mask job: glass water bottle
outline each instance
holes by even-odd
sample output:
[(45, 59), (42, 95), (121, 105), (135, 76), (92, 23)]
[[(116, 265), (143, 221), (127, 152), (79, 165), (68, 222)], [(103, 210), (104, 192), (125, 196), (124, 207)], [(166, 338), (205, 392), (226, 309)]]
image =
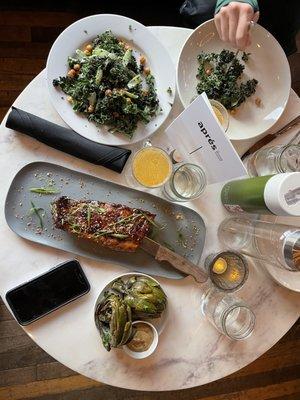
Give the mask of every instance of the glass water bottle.
[(265, 222), (258, 219), (252, 219), (244, 217), (235, 217), (224, 220), (219, 228), (218, 233), (219, 239), (226, 247), (257, 259), (265, 261), (287, 270), (294, 271), (300, 271), (300, 229), (294, 226)]

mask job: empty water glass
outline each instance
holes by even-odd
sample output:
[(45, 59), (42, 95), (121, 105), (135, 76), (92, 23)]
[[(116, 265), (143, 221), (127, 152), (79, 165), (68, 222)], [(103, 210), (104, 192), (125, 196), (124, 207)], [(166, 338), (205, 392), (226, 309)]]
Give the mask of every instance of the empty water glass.
[(210, 287), (202, 298), (202, 305), (201, 303), (202, 312), (207, 319), (215, 326), (217, 330), (231, 339), (240, 340), (248, 338), (254, 330), (255, 322), (255, 316), (253, 312), (245, 302), (238, 298), (229, 294), (225, 294), (217, 289)]
[(300, 144), (290, 144), (288, 145), (279, 145), (260, 149), (253, 154), (249, 155), (244, 161), (244, 163), (250, 176), (262, 176), (280, 173), (291, 172), (300, 172)]
[(206, 177), (205, 173), (201, 167), (197, 165), (189, 163), (185, 163), (175, 167), (169, 180), (165, 185), (163, 192), (166, 198), (173, 201), (177, 201), (182, 202), (191, 200), (197, 198), (203, 193), (206, 186)]

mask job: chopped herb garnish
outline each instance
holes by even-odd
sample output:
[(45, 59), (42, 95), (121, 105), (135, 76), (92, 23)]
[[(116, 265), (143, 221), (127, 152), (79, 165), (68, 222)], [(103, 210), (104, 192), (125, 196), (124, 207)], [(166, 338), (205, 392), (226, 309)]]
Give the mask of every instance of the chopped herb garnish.
[(132, 25), (129, 25), (129, 31), (132, 32)]
[(91, 217), (91, 209), (88, 204), (87, 211), (87, 219), (88, 227), (90, 227)]
[(127, 222), (135, 220), (136, 218), (141, 216), (145, 214), (132, 214), (127, 217), (122, 218), (119, 220), (115, 222), (108, 225), (107, 226), (107, 227), (111, 227), (116, 225), (123, 224), (125, 222)]
[(167, 92), (169, 95), (172, 95), (173, 91), (172, 91), (171, 87), (168, 87)]
[(46, 195), (49, 195), (56, 194), (60, 193), (60, 191), (55, 189), (51, 187), (41, 187), (39, 188), (30, 188), (29, 191), (35, 193)]
[(97, 207), (96, 206), (95, 211), (101, 213), (105, 213), (106, 211), (106, 209), (101, 207)]
[(128, 237), (128, 235), (126, 234), (117, 233), (113, 233), (111, 234), (110, 235), (110, 236), (120, 239), (124, 239)]
[(95, 237), (99, 237), (109, 235), (113, 233), (114, 233), (114, 231), (104, 230), (99, 230), (95, 235)]
[(44, 226), (42, 216), (44, 215), (39, 213), (42, 211), (44, 211), (44, 209), (42, 208), (37, 208), (33, 202), (31, 200), (31, 208), (29, 212), (31, 214), (35, 214), (37, 217), (39, 221), (40, 228), (43, 229)]
[(146, 220), (150, 223), (155, 227), (160, 230), (164, 229), (164, 226), (160, 225), (150, 218), (144, 213), (142, 213), (142, 214)]

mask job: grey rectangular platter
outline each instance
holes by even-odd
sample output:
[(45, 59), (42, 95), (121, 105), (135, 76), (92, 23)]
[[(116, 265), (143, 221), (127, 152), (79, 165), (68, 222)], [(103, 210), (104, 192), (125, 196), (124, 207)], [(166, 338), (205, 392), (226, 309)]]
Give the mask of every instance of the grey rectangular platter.
[[(53, 227), (50, 206), (51, 202), (56, 198), (63, 195), (75, 199), (87, 199), (124, 204), (130, 207), (142, 208), (156, 214), (156, 222), (164, 227), (160, 230), (156, 230), (153, 239), (169, 247), (198, 265), (204, 245), (206, 228), (203, 220), (199, 214), (193, 210), (178, 204), (171, 203), (161, 198), (148, 193), (139, 191), (86, 174), (57, 165), (43, 162), (35, 162), (27, 165), (19, 171), (13, 180), (6, 198), (5, 211), (6, 220), (10, 228), (17, 234), (23, 238), (48, 246), (101, 261), (116, 263), (131, 271), (135, 271), (175, 279), (179, 279), (184, 276), (166, 263), (159, 263), (152, 257), (140, 249), (134, 253), (119, 252), (104, 248), (94, 243), (57, 229)], [(50, 182), (61, 193), (52, 195), (42, 195), (30, 192), (30, 188), (48, 186)], [(43, 230), (38, 228), (38, 217), (34, 214), (29, 215), (32, 201), (36, 207), (44, 209)]]

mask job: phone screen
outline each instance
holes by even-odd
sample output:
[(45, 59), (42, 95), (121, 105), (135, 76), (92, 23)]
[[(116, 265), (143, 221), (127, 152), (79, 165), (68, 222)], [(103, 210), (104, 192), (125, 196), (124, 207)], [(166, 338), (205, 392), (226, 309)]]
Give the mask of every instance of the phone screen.
[(73, 260), (62, 264), (44, 274), (9, 291), (6, 295), (7, 301), (20, 324), (25, 325), (31, 322), (69, 302), (81, 296), (89, 291), (90, 286), (78, 261)]

